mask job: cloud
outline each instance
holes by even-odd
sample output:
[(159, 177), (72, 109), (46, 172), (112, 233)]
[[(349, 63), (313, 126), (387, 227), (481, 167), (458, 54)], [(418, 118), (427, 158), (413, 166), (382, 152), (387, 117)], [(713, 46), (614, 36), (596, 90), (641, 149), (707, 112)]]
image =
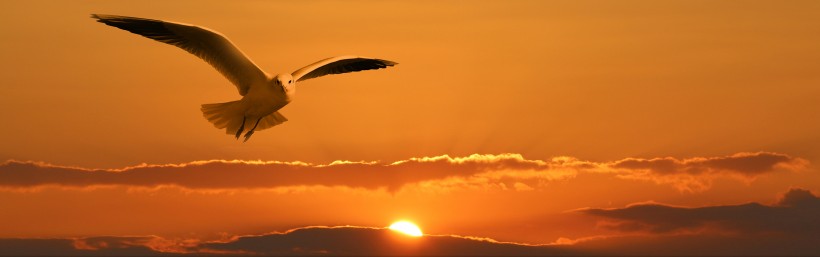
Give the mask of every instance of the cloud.
[(280, 233), (238, 236), (223, 241), (169, 240), (157, 237), (95, 237), (71, 239), (0, 239), (0, 256), (56, 255), (61, 256), (123, 256), (204, 255), (311, 256), (315, 255), (330, 256), (600, 256), (651, 255), (655, 256), (774, 255), (812, 255), (820, 251), (820, 239), (816, 219), (820, 205), (820, 199), (806, 190), (792, 189), (773, 205), (750, 204), (689, 208), (668, 206), (657, 204), (640, 204), (617, 209), (590, 209), (579, 211), (595, 217), (602, 217), (614, 224), (618, 222), (641, 223), (636, 226), (605, 226), (607, 230), (625, 233), (593, 236), (585, 239), (574, 240), (569, 244), (533, 245), (499, 242), (491, 239), (449, 235), (426, 235), (422, 237), (411, 237), (383, 228), (343, 226), (331, 227), (316, 226), (299, 228)]
[(614, 169), (644, 170), (656, 174), (668, 175), (681, 174), (699, 174), (732, 173), (748, 176), (753, 176), (773, 171), (779, 166), (787, 168), (797, 166), (803, 166), (802, 161), (784, 154), (761, 152), (756, 153), (740, 153), (729, 156), (705, 158), (701, 157), (680, 160), (671, 157), (648, 159), (642, 159), (630, 158), (614, 162), (609, 165)]
[(799, 189), (790, 189), (775, 205), (764, 205), (757, 203), (689, 208), (671, 206), (653, 203), (645, 204), (635, 204), (624, 208), (614, 209), (588, 209), (580, 211), (587, 214), (606, 218), (616, 222), (605, 226), (610, 229), (627, 232), (636, 231), (647, 231), (653, 233), (668, 233), (713, 230), (732, 233), (759, 234), (775, 234), (809, 236), (820, 237), (820, 203), (820, 199), (807, 190)]
[(197, 243), (182, 247), (178, 245), (171, 247), (167, 240), (156, 237), (96, 237), (73, 239), (0, 239), (0, 256), (29, 256), (38, 255), (61, 256), (150, 256), (173, 255), (236, 255), (297, 256), (313, 255), (336, 256), (453, 256), (457, 255), (478, 256), (525, 256), (566, 255), (572, 252), (560, 246), (536, 246), (497, 242), (490, 239), (473, 238), (449, 235), (429, 235), (421, 237), (411, 237), (383, 228), (373, 228), (344, 226), (342, 227), (307, 227), (274, 234), (242, 236), (223, 242)]
[[(222, 160), (202, 161), (173, 165), (143, 165), (113, 170), (94, 170), (29, 162), (10, 161), (0, 166), (0, 187), (21, 188), (53, 185), (70, 187), (121, 186), (153, 187), (167, 185), (172, 185), (194, 189), (249, 189), (297, 186), (344, 186), (354, 188), (376, 189), (385, 188), (393, 192), (405, 185), (425, 181), (472, 177), (481, 173), (490, 173), (498, 171), (522, 171), (522, 173), (512, 175), (550, 178), (550, 165), (542, 161), (527, 160), (519, 155), (511, 154), (500, 155), (473, 155), (462, 158), (452, 158), (448, 156), (413, 158), (388, 164), (381, 164), (374, 162), (361, 162), (339, 161), (324, 165), (319, 165), (295, 162), (227, 161)], [(523, 171), (536, 171), (541, 172), (533, 175)], [(495, 173), (499, 179), (506, 176)]]
[(457, 255), (476, 256), (567, 255), (570, 251), (558, 247), (536, 246), (498, 242), (487, 239), (480, 239), (446, 235), (428, 235), (421, 237), (411, 237), (383, 228), (343, 227), (309, 227), (289, 231), (285, 233), (256, 236), (243, 236), (229, 242), (200, 245), (201, 249), (240, 253), (248, 253), (268, 255), (311, 255), (376, 256), (396, 255), (413, 256), (453, 256)]
[(155, 250), (148, 246), (151, 238), (147, 237), (91, 237), (93, 238), (71, 239), (24, 239), (8, 238), (0, 239), (0, 256), (159, 256), (178, 255), (172, 252), (164, 252)]
[(606, 164), (609, 168), (619, 173), (625, 178), (648, 180), (663, 184), (672, 184), (682, 191), (701, 191), (709, 188), (714, 178), (722, 176), (732, 176), (749, 180), (761, 175), (779, 170), (800, 170), (808, 166), (808, 161), (783, 154), (764, 152), (755, 153), (739, 153), (728, 156), (704, 158), (700, 157), (685, 159), (678, 159), (670, 157), (646, 159), (630, 158)]
[[(820, 252), (820, 199), (809, 191), (802, 189), (791, 189), (772, 205), (754, 203), (700, 207), (692, 208), (671, 206), (654, 203), (633, 204), (624, 208), (606, 209), (585, 209), (578, 212), (605, 219), (598, 224), (604, 229), (615, 232), (623, 237), (604, 240), (588, 240), (585, 247), (600, 248), (609, 251), (620, 251), (626, 254), (646, 254), (659, 253), (660, 249), (680, 249), (683, 255), (717, 253), (734, 255), (741, 254), (803, 254)], [(633, 246), (645, 248), (643, 252), (617, 247), (633, 241)]]
[(669, 183), (687, 188), (694, 184), (706, 184), (715, 176), (723, 174), (737, 174), (749, 178), (779, 170), (795, 170), (804, 167), (808, 163), (801, 159), (782, 154), (762, 153), (743, 153), (725, 157), (699, 158), (679, 160), (672, 158), (640, 159), (631, 158), (607, 163), (588, 162), (569, 157), (559, 157), (548, 160), (529, 160), (518, 154), (475, 155), (454, 158), (447, 156), (412, 158), (391, 163), (338, 161), (321, 165), (298, 162), (216, 160), (164, 165), (142, 165), (120, 169), (89, 169), (61, 166), (32, 162), (8, 161), (0, 166), (0, 187), (18, 189), (54, 186), (85, 188), (100, 186), (123, 186), (149, 188), (161, 186), (176, 186), (192, 189), (264, 189), (306, 186), (315, 186), (361, 188), (373, 190), (384, 189), (394, 192), (409, 184), (424, 184), (436, 188), (459, 187), (482, 187), (494, 185), (529, 191), (535, 185), (548, 181), (574, 178), (579, 172), (600, 172), (611, 173), (627, 179), (647, 179), (662, 183)]
[(666, 235), (609, 237), (599, 240), (587, 240), (572, 246), (571, 248), (591, 256), (816, 256), (820, 249), (820, 239), (808, 237), (790, 237), (706, 234), (683, 234), (679, 235)]

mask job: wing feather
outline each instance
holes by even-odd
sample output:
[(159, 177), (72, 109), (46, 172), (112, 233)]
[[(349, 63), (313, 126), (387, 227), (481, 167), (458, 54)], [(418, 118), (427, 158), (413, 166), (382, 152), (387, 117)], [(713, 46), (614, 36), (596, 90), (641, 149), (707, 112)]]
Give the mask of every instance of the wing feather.
[(337, 74), (367, 70), (386, 68), (396, 65), (398, 63), (392, 61), (354, 56), (340, 56), (322, 60), (302, 68), (292, 73), (293, 78), (297, 81), (300, 81), (332, 74)]
[(251, 86), (257, 83), (264, 83), (269, 76), (255, 64), (239, 49), (224, 36), (217, 32), (201, 27), (185, 24), (149, 19), (112, 15), (92, 14), (91, 17), (104, 24), (118, 28), (161, 42), (176, 46), (202, 59), (215, 68), (238, 88), (240, 95), (245, 95)]

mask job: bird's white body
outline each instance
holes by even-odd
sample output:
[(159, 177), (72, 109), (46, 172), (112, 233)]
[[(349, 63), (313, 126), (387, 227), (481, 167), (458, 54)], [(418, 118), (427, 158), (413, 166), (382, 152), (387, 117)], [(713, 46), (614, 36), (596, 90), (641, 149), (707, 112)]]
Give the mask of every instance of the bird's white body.
[(177, 46), (204, 60), (213, 66), (236, 86), (243, 97), (239, 100), (230, 102), (202, 105), (203, 116), (220, 129), (225, 129), (227, 134), (233, 134), (238, 138), (245, 131), (245, 142), (257, 130), (265, 129), (286, 122), (287, 119), (277, 111), (295, 99), (296, 82), (326, 75), (385, 68), (397, 63), (385, 60), (354, 56), (342, 56), (325, 59), (304, 67), (290, 74), (281, 74), (271, 77), (258, 67), (223, 35), (205, 28), (186, 24), (149, 19), (122, 16), (93, 14), (91, 17), (102, 23), (153, 39), (165, 43)]
[(264, 117), (280, 109), (292, 101), (296, 93), (295, 83), (287, 83), (286, 79), (283, 84), (282, 78), (286, 76), (290, 78), (290, 75), (277, 75), (267, 83), (257, 86), (251, 86), (248, 92), (240, 101), (246, 109), (245, 115), (249, 117)]
[(281, 74), (272, 78), (266, 83), (259, 85), (251, 86), (247, 93), (239, 101), (240, 109), (244, 110), (243, 116), (247, 117), (244, 127), (250, 127), (256, 125), (252, 123), (277, 111), (287, 105), (294, 99), (296, 92), (295, 82), (292, 82), (292, 76), (288, 74)]

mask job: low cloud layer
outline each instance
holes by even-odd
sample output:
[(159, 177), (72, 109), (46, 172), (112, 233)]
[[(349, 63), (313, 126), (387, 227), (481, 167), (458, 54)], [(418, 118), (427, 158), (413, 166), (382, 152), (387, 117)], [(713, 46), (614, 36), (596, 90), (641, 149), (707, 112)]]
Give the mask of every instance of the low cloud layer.
[(743, 153), (721, 157), (680, 159), (668, 158), (640, 159), (632, 158), (611, 162), (600, 163), (583, 161), (569, 157), (559, 157), (548, 160), (529, 160), (517, 154), (477, 155), (460, 158), (446, 156), (415, 158), (389, 163), (339, 161), (323, 165), (293, 162), (231, 161), (217, 160), (168, 165), (143, 165), (118, 169), (88, 169), (60, 166), (31, 162), (9, 161), (0, 166), (0, 187), (14, 189), (53, 186), (84, 188), (99, 186), (120, 186), (139, 187), (176, 186), (192, 189), (265, 189), (301, 186), (337, 186), (375, 190), (384, 189), (394, 192), (407, 185), (425, 182), (441, 186), (483, 186), (503, 183), (515, 189), (530, 190), (536, 184), (546, 181), (572, 178), (580, 172), (597, 172), (610, 173), (626, 179), (652, 180), (658, 183), (671, 184), (682, 190), (696, 191), (706, 189), (715, 176), (734, 176), (750, 179), (763, 174), (783, 170), (800, 170), (808, 164), (805, 160), (783, 154), (761, 152), (757, 153)]
[(279, 233), (239, 236), (216, 242), (205, 242), (194, 239), (174, 240), (151, 236), (139, 237), (96, 237), (65, 239), (0, 239), (0, 256), (23, 256), (46, 255), (73, 256), (197, 256), (205, 255), (222, 256), (250, 255), (261, 256), (522, 256), (673, 256), (757, 255), (800, 256), (813, 255), (820, 251), (820, 198), (804, 189), (791, 189), (774, 204), (766, 205), (756, 203), (689, 208), (654, 204), (638, 204), (616, 209), (588, 209), (577, 211), (599, 221), (605, 232), (567, 245), (533, 245), (498, 242), (492, 239), (447, 235), (427, 235), (420, 237), (412, 237), (384, 228), (342, 226), (336, 227), (306, 227)]
[(586, 209), (564, 214), (569, 215), (581, 214), (599, 224), (600, 233), (562, 244), (538, 245), (499, 242), (492, 239), (449, 235), (425, 235), (421, 237), (412, 237), (384, 228), (341, 226), (332, 227), (316, 226), (299, 228), (280, 233), (236, 236), (216, 241), (202, 241), (195, 238), (170, 239), (154, 236), (112, 236), (60, 239), (0, 239), (0, 256), (23, 256), (46, 255), (73, 256), (155, 256), (194, 255), (324, 256), (536, 256), (669, 255), (702, 256), (729, 255), (814, 255), (820, 250), (820, 199), (807, 189), (791, 189), (770, 205), (755, 203), (698, 207), (679, 207), (652, 203), (634, 204), (623, 208), (603, 209)]

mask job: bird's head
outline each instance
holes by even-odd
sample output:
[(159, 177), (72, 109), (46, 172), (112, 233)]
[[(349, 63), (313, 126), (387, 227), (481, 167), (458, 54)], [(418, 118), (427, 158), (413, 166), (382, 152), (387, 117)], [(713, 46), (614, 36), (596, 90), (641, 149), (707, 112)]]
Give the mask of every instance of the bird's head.
[(293, 77), (289, 74), (280, 74), (275, 77), (274, 76), (273, 82), (277, 85), (281, 86), (281, 87), (284, 91), (285, 92), (290, 92), (294, 90), (295, 88), (295, 81), (293, 81)]

